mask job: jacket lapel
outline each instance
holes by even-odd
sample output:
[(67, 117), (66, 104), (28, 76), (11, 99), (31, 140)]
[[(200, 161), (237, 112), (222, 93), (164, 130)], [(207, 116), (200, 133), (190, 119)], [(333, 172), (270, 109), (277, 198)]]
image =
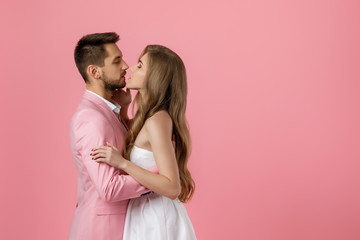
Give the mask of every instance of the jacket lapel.
[(127, 131), (116, 115), (103, 100), (96, 96), (86, 91), (84, 92), (83, 98), (88, 100), (95, 104), (100, 110), (101, 108), (101, 112), (109, 118), (110, 122), (123, 132), (124, 136), (127, 132)]

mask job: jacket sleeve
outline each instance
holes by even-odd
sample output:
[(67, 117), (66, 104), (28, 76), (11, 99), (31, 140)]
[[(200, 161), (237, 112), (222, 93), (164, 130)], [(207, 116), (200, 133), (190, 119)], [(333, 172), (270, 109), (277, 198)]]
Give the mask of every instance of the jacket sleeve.
[[(123, 174), (118, 170), (113, 167), (108, 165), (105, 163), (98, 163), (91, 158), (91, 149), (97, 146), (105, 145), (106, 141), (114, 143), (114, 134), (110, 128), (104, 124), (104, 121), (96, 121), (96, 119), (91, 119), (93, 120), (78, 123), (74, 123), (73, 129), (73, 140), (77, 150), (78, 156), (83, 166), (83, 174), (87, 174), (102, 200), (111, 202), (134, 198), (138, 197), (142, 194), (150, 191), (136, 181), (129, 175)], [(153, 168), (151, 171), (155, 172), (158, 170)]]

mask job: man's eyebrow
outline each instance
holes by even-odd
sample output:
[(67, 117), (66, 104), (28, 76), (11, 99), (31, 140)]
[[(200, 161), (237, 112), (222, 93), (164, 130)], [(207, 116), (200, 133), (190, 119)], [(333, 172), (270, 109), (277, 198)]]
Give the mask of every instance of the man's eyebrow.
[(121, 54), (120, 56), (116, 56), (113, 60), (114, 61), (118, 59), (121, 59), (122, 58)]

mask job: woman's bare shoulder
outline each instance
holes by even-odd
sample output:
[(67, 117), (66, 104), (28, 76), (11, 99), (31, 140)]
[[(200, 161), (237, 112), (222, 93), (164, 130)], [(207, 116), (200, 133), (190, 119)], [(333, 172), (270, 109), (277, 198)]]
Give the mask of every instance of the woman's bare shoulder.
[(160, 129), (167, 131), (172, 131), (172, 121), (171, 117), (167, 111), (163, 110), (156, 112), (154, 115), (147, 119), (144, 126), (145, 126), (147, 130), (153, 131), (157, 131)]

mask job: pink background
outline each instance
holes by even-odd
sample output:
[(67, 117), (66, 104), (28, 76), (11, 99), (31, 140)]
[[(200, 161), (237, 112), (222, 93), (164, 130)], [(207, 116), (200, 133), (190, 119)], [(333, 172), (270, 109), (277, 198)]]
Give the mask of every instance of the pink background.
[(76, 43), (85, 33), (115, 31), (122, 37), (119, 44), (129, 65), (135, 64), (137, 57), (146, 44), (157, 43), (170, 47), (182, 57), (187, 67), (189, 87), (188, 108), (187, 114), (193, 141), (193, 150), (190, 162), (190, 168), (197, 185), (195, 197), (186, 206), (199, 239), (300, 240), (360, 239), (360, 65), (360, 2), (355, 0), (313, 0), (291, 1), (282, 0), (166, 1), (102, 1), (84, 0), (78, 1), (2, 1), (0, 9), (1, 101), (0, 239), (66, 239), (76, 202), (76, 172), (70, 152), (69, 139), (69, 122), (84, 89), (84, 84), (73, 62), (73, 50)]

